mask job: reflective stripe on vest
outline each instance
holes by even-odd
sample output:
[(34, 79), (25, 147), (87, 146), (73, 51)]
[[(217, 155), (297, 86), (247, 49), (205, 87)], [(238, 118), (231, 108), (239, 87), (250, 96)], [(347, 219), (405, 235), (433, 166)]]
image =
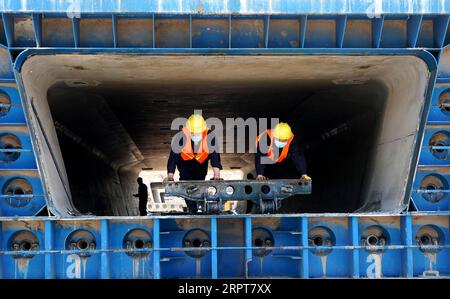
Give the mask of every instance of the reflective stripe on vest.
[[(267, 157), (268, 157), (273, 161), (277, 163), (281, 162), (287, 157), (289, 150), (290, 145), (293, 139), (293, 136), (291, 137), (287, 140), (287, 144), (283, 147), (281, 153), (276, 161), (275, 159), (274, 161), (273, 144), (273, 138), (271, 130), (266, 129), (266, 133), (270, 139), (270, 144), (269, 149), (267, 153)], [(257, 147), (264, 133), (259, 134), (257, 137), (256, 145)]]
[(184, 133), (187, 139), (186, 143), (182, 150), (180, 156), (181, 154), (182, 159), (186, 161), (194, 159), (198, 161), (201, 164), (206, 160), (209, 154), (206, 136), (207, 138), (207, 131), (202, 132), (202, 138), (201, 143), (199, 148), (199, 152), (194, 154), (193, 151), (191, 143), (190, 131), (186, 128), (184, 126), (183, 130), (183, 134)]

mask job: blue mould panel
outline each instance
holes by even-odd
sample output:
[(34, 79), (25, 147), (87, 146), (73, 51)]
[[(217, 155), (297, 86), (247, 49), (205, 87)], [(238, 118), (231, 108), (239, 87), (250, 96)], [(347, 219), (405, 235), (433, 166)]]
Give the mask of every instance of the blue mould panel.
[(15, 85), (15, 81), (13, 84), (0, 84), (0, 95), (1, 101), (0, 120), (0, 124), (13, 124), (17, 125), (18, 124), (25, 125), (25, 118), (22, 105), (21, 104), (20, 96), (17, 88), (7, 85)]
[[(3, 278), (44, 278), (45, 258), (43, 254), (38, 251), (45, 251), (44, 242), (44, 221), (25, 221), (27, 222), (15, 221), (2, 222), (1, 230), (2, 234), (1, 239), (1, 250), (3, 253), (0, 259), (2, 264), (0, 268), (3, 270)], [(37, 254), (30, 254), (30, 251), (33, 251)]]
[[(46, 204), (45, 197), (37, 167), (31, 139), (29, 131), (27, 127), (23, 109), (19, 93), (16, 87), (14, 80), (9, 79), (9, 73), (6, 71), (3, 75), (3, 82), (0, 78), (0, 188), (0, 215), (5, 216), (30, 216), (34, 215), (43, 209)], [(6, 63), (5, 58), (9, 64), (9, 57), (2, 56), (2, 63)]]
[(251, 234), (248, 238), (248, 243), (255, 248), (276, 247), (272, 250), (255, 249), (250, 251), (251, 258), (247, 260), (248, 274), (249, 277), (299, 277), (301, 272), (301, 250), (289, 248), (298, 248), (301, 244), (301, 226), (298, 218), (276, 218), (270, 217), (266, 218), (256, 218), (251, 220)]
[(1, 190), (0, 197), (0, 212), (3, 215), (18, 216), (26, 215), (24, 216), (32, 216), (39, 212), (45, 205), (45, 197), (38, 172), (34, 170), (0, 170), (0, 186)]
[(138, 218), (128, 217), (58, 220), (50, 218), (18, 219), (0, 218), (0, 276), (7, 278), (145, 278), (202, 277), (206, 278), (251, 277), (421, 277), (450, 276), (449, 208), (448, 141), (450, 134), (450, 58), (449, 3), (440, 1), (386, 1), (375, 7), (371, 0), (349, 1), (288, 1), (284, 0), (238, 1), (181, 1), (175, 0), (138, 2), (131, 0), (105, 1), (87, 0), (80, 5), (81, 16), (69, 9), (73, 1), (9, 1), (5, 3), (0, 22), (0, 144), (3, 161), (0, 165), (0, 216), (34, 215), (45, 206), (45, 197), (34, 156), (31, 135), (21, 106), (29, 100), (20, 97), (13, 70), (15, 58), (24, 50), (31, 48), (90, 48), (93, 52), (121, 47), (133, 54), (143, 48), (175, 49), (190, 51), (220, 52), (224, 48), (311, 48), (318, 53), (326, 49), (359, 49), (363, 54), (367, 49), (388, 48), (425, 48), (434, 54), (439, 66), (433, 98), (412, 193), (414, 208), (427, 213), (407, 213), (400, 215), (293, 215), (209, 217)]
[(320, 217), (309, 219), (308, 228), (308, 245), (313, 248), (308, 251), (309, 269), (309, 277), (314, 278), (339, 277), (349, 277), (353, 274), (351, 267), (343, 267), (342, 264), (350, 265), (352, 260), (352, 252), (344, 247), (351, 243), (352, 237), (350, 233), (348, 217), (332, 218), (325, 219)]
[(424, 136), (422, 147), (421, 154), (419, 161), (419, 165), (448, 165), (448, 161), (450, 158), (450, 132), (447, 126), (437, 125), (433, 126), (429, 125), (426, 130)]
[[(245, 11), (245, 14), (230, 14), (224, 13), (230, 9), (229, 5), (213, 5), (209, 1), (203, 5), (199, 12), (210, 9), (217, 9), (218, 13), (203, 15), (199, 13), (179, 14), (180, 10), (187, 12), (193, 8), (186, 3), (181, 7), (173, 7), (171, 1), (165, 2), (158, 9), (137, 13), (102, 12), (106, 7), (98, 7), (99, 13), (67, 14), (67, 10), (41, 13), (22, 12), (23, 7), (10, 8), (18, 13), (3, 13), (1, 17), (0, 40), (3, 44), (0, 50), (0, 94), (2, 111), (0, 118), (1, 125), (26, 125), (25, 119), (12, 69), (12, 62), (24, 49), (45, 47), (64, 48), (90, 48), (94, 51), (115, 48), (126, 48), (132, 53), (141, 48), (154, 48), (172, 50), (177, 48), (183, 50), (193, 49), (219, 51), (224, 48), (244, 49), (267, 48), (313, 48), (319, 52), (324, 49), (357, 48), (361, 50), (371, 48), (407, 48), (426, 47), (435, 54), (440, 69), (428, 121), (429, 126), (426, 131), (419, 168), (431, 165), (446, 167), (448, 147), (447, 143), (449, 110), (447, 101), (448, 79), (450, 60), (448, 53), (443, 46), (450, 41), (448, 30), (449, 16), (442, 13), (442, 8), (427, 6), (431, 11), (423, 15), (418, 14), (406, 15), (403, 7), (398, 7), (398, 13), (383, 14), (383, 6), (377, 11), (360, 14), (356, 13), (338, 14), (324, 13), (338, 8), (334, 6), (320, 9), (323, 13), (307, 14), (272, 14), (266, 2), (257, 5), (245, 2), (245, 7), (232, 7), (233, 11)], [(28, 147), (20, 154), (21, 158), (14, 163), (0, 163), (0, 169), (36, 169), (36, 163), (32, 161), (31, 153), (26, 153), (33, 147)], [(278, 8), (282, 11), (291, 10), (312, 9), (305, 2), (300, 7), (291, 3)], [(19, 136), (24, 142), (28, 144), (26, 136)], [(416, 207), (422, 209), (423, 205), (417, 202)], [(279, 4), (272, 2), (272, 9)], [(32, 211), (28, 211), (23, 215), (31, 215)], [(171, 14), (163, 8), (170, 8)], [(438, 208), (434, 205), (425, 208)], [(430, 13), (434, 9), (438, 14)], [(22, 99), (25, 104), (29, 99)], [(27, 9), (33, 11), (32, 5)]]
[(441, 84), (437, 83), (435, 86), (432, 98), (432, 102), (430, 108), (428, 120), (428, 124), (441, 124), (445, 125), (450, 123), (450, 84)]
[(253, 277), (330, 278), (450, 277), (449, 215), (443, 214), (416, 214), (398, 216), (362, 216), (343, 214), (336, 214), (326, 217), (319, 215), (198, 217), (194, 219), (189, 217), (157, 218), (148, 217), (94, 218), (80, 218), (56, 220), (47, 217), (23, 218), (20, 222), (13, 219), (2, 219), (1, 224), (1, 255), (0, 272), (3, 278), (57, 278), (68, 279), (101, 278), (245, 278)]
[[(270, 7), (258, 6), (258, 14), (176, 14), (180, 7), (171, 12), (157, 13), (153, 11), (132, 14), (122, 13), (84, 13), (72, 19), (71, 14), (51, 13), (2, 13), (3, 47), (0, 52), (0, 74), (5, 82), (0, 87), (0, 96), (5, 99), (9, 99), (10, 103), (0, 103), (4, 109), (10, 109), (0, 120), (5, 124), (25, 124), (23, 112), (11, 70), (11, 63), (24, 49), (45, 47), (88, 48), (97, 51), (102, 49), (127, 48), (132, 54), (140, 48), (177, 49), (185, 50), (192, 49), (219, 51), (225, 48), (243, 49), (270, 48), (313, 48), (319, 52), (325, 49), (356, 48), (360, 49), (377, 48), (408, 48), (425, 47), (434, 53), (438, 63), (442, 61), (430, 111), (419, 167), (430, 165), (446, 166), (448, 149), (447, 140), (449, 124), (450, 104), (447, 100), (449, 64), (448, 51), (439, 51), (450, 40), (448, 30), (449, 16), (444, 14), (406, 15), (401, 13), (384, 15), (380, 12), (366, 15), (356, 14), (263, 14)], [(30, 169), (36, 169), (36, 163), (28, 163), (32, 159), (28, 159), (22, 164), (16, 163), (14, 167)], [(214, 6), (221, 11), (230, 7)], [(13, 169), (12, 164), (8, 163), (4, 168)], [(192, 8), (188, 5), (182, 9), (188, 10)], [(172, 5), (165, 2), (164, 7)]]
[[(112, 232), (109, 237), (109, 246), (112, 250), (109, 256), (109, 261), (110, 275), (106, 275), (112, 278), (153, 278), (154, 274), (153, 267), (153, 246), (154, 242), (153, 233), (153, 221), (136, 219), (134, 220), (124, 221), (117, 219), (113, 219), (109, 221), (108, 232)], [(129, 253), (125, 251), (129, 249), (134, 249), (141, 252), (133, 253)], [(124, 269), (130, 269), (125, 272)], [(107, 270), (103, 267), (103, 271)]]
[(54, 263), (59, 266), (54, 269), (57, 278), (97, 278), (99, 273), (101, 256), (101, 252), (89, 253), (71, 253), (65, 251), (85, 251), (94, 250), (101, 247), (100, 221), (86, 221), (79, 223), (68, 221), (57, 221), (54, 223), (53, 246), (53, 250), (61, 252), (54, 255)]
[[(394, 247), (402, 245), (400, 223), (400, 217), (362, 217), (359, 221), (359, 239), (360, 245), (364, 248), (359, 252), (360, 274), (361, 277), (375, 278), (388, 277), (398, 277), (402, 276), (402, 268), (399, 262), (402, 257), (402, 250)], [(381, 247), (387, 247), (386, 249)]]
[(449, 274), (448, 260), (450, 259), (449, 236), (449, 218), (445, 216), (414, 216), (412, 219), (412, 234), (413, 242), (417, 244), (421, 243), (421, 246), (417, 247), (412, 250), (413, 260), (413, 272), (415, 277), (434, 277), (438, 275), (438, 273), (445, 273)]
[(413, 187), (412, 199), (417, 209), (421, 211), (450, 211), (450, 194), (448, 191), (450, 188), (450, 167), (420, 167), (417, 171)]
[[(209, 247), (211, 243), (211, 227), (209, 219), (192, 219), (188, 220), (170, 219), (164, 219), (160, 221), (160, 244), (161, 278), (180, 278), (184, 277), (193, 278), (206, 278), (211, 276), (211, 253), (200, 249), (205, 247)], [(194, 249), (199, 248), (198, 250), (194, 250), (184, 251), (188, 248)], [(172, 250), (172, 248), (179, 248), (179, 250)]]
[(0, 126), (0, 162), (3, 169), (36, 169), (36, 163), (28, 130), (26, 126)]

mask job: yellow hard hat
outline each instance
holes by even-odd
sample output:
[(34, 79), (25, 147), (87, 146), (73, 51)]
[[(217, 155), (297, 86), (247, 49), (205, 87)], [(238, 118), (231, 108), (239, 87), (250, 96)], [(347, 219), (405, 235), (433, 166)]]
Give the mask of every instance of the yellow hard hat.
[(202, 116), (198, 114), (192, 114), (188, 119), (186, 123), (186, 126), (190, 132), (194, 134), (201, 133), (208, 129), (206, 122)]
[(286, 123), (281, 122), (277, 124), (273, 130), (273, 136), (278, 139), (281, 140), (286, 140), (290, 138), (294, 135), (290, 127), (287, 123)]

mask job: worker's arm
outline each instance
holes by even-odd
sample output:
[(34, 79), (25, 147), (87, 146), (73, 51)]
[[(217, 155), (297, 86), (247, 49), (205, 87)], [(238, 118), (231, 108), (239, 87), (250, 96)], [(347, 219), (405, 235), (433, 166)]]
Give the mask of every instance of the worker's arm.
[(167, 165), (167, 178), (169, 181), (173, 181), (174, 179), (174, 175), (176, 168), (177, 163), (179, 156), (180, 155), (175, 154), (171, 149)]
[(214, 175), (213, 179), (220, 179), (220, 171), (222, 168), (220, 157), (220, 155), (216, 150), (215, 143), (217, 139), (215, 138), (213, 138), (211, 145), (213, 146), (214, 150), (211, 152), (210, 157), (211, 165), (213, 169), (213, 173)]
[(255, 160), (256, 178), (258, 180), (263, 180), (267, 179), (264, 175), (265, 165), (261, 163), (261, 160), (262, 154), (260, 150), (259, 143), (257, 144), (257, 148), (255, 156)]
[(303, 151), (301, 151), (298, 147), (298, 146), (294, 139), (291, 146), (291, 155), (293, 163), (294, 163), (297, 170), (300, 174), (302, 179), (303, 178), (309, 178), (306, 173), (306, 162)]

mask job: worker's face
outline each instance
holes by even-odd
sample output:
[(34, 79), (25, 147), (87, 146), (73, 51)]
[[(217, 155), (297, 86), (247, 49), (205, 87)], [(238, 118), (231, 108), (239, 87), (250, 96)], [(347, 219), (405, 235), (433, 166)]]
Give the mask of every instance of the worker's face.
[(276, 147), (281, 148), (282, 148), (287, 145), (287, 140), (282, 140), (275, 138), (274, 137), (274, 142)]
[(195, 143), (197, 143), (201, 141), (202, 137), (202, 133), (194, 133), (196, 134), (191, 134), (191, 140)]

